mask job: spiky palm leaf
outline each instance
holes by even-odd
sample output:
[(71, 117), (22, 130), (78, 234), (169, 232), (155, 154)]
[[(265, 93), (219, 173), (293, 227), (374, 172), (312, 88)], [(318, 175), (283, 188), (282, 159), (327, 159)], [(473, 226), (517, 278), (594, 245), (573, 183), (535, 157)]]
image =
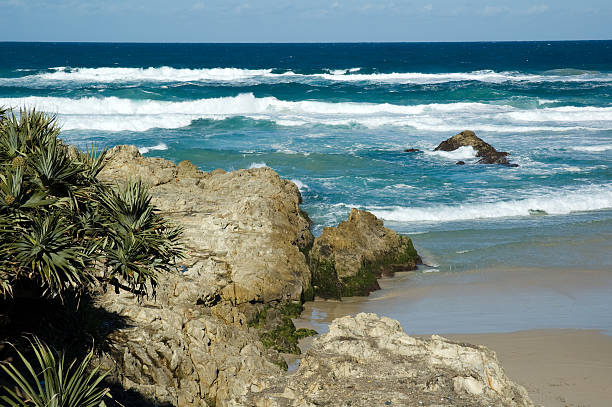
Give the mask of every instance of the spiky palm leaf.
[(123, 189), (113, 190), (105, 190), (100, 194), (99, 198), (107, 214), (108, 241), (104, 242), (110, 276), (122, 279), (128, 283), (130, 287), (139, 290), (143, 290), (148, 280), (155, 288), (157, 281), (156, 271), (168, 271), (173, 266), (175, 259), (182, 256), (182, 250), (178, 242), (182, 229), (171, 226), (155, 213), (146, 186), (139, 181), (128, 183)]
[(34, 109), (30, 110), (22, 109), (17, 116), (12, 110), (9, 114), (5, 113), (0, 121), (0, 157), (4, 160), (11, 160), (18, 156), (25, 157), (30, 150), (37, 146), (43, 146), (56, 139), (60, 131), (54, 116), (49, 116)]
[(53, 204), (56, 200), (48, 197), (45, 191), (37, 190), (35, 186), (28, 182), (24, 173), (24, 167), (18, 167), (14, 168), (8, 167), (4, 171), (0, 171), (0, 211), (37, 208), (43, 206)]
[(82, 168), (82, 174), (87, 181), (91, 183), (97, 182), (97, 178), (96, 178), (104, 166), (104, 160), (107, 154), (107, 150), (98, 151), (96, 147), (92, 146), (87, 148), (86, 152), (80, 152), (78, 157), (78, 161)]
[(54, 140), (42, 146), (36, 147), (33, 152), (28, 157), (28, 165), (34, 170), (35, 180), (41, 188), (48, 191), (55, 196), (67, 196), (70, 192), (73, 186), (78, 183), (78, 177), (82, 171), (82, 167), (76, 164), (67, 156), (65, 148)]
[(81, 290), (90, 286), (94, 279), (87, 271), (87, 264), (88, 260), (85, 254), (85, 249), (73, 240), (73, 225), (65, 221), (59, 213), (48, 213), (30, 217), (29, 228), (22, 228), (17, 232), (15, 241), (6, 245), (9, 251), (14, 257), (19, 274), (25, 274), (29, 278), (40, 282), (41, 286), (51, 295), (58, 294), (67, 289)]
[(0, 367), (8, 376), (17, 388), (15, 389), (4, 386), (3, 390), (7, 394), (0, 397), (3, 407), (100, 407), (105, 405), (104, 400), (109, 394), (109, 389), (100, 387), (107, 373), (101, 372), (99, 366), (89, 369), (93, 356), (93, 351), (89, 352), (80, 362), (76, 360), (67, 365), (65, 361), (65, 354), (52, 351), (49, 347), (36, 338), (31, 341), (31, 347), (36, 359), (36, 363), (31, 363), (21, 352), (17, 350), (18, 357), (25, 368), (23, 374), (13, 363), (1, 363)]
[(82, 152), (66, 147), (57, 138), (59, 131), (54, 118), (35, 111), (21, 110), (18, 115), (0, 109), (0, 216), (5, 216), (11, 227), (0, 230), (0, 291), (7, 292), (7, 286), (21, 279), (36, 281), (50, 296), (56, 296), (69, 289), (83, 290), (91, 286), (99, 271), (106, 269), (104, 281), (119, 279), (140, 292), (150, 282), (154, 287), (157, 281), (156, 272), (171, 270), (182, 252), (179, 242), (181, 230), (169, 224), (155, 212), (146, 187), (140, 183), (131, 183), (122, 189), (116, 190), (96, 179), (104, 164), (105, 151), (99, 152), (94, 148)]

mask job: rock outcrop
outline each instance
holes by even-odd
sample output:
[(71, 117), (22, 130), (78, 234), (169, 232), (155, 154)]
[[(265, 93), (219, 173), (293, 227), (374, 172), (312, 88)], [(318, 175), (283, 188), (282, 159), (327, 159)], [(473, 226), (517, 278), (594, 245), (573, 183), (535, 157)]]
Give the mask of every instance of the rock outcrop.
[(506, 152), (499, 152), (492, 146), (476, 136), (474, 132), (466, 130), (444, 141), (437, 146), (433, 151), (453, 151), (461, 147), (471, 146), (477, 152), (476, 156), (481, 158), (477, 163), (482, 164), (498, 164), (514, 166), (516, 164), (510, 164), (507, 157), (510, 154)]
[(295, 407), (336, 406), (368, 407), (373, 406), (432, 406), (475, 407), (479, 406), (522, 407), (534, 406), (524, 388), (512, 382), (507, 378), (494, 353), (486, 347), (455, 343), (435, 335), (428, 339), (419, 339), (406, 335), (397, 321), (372, 314), (359, 314), (355, 317), (345, 317), (337, 319), (330, 325), (329, 333), (315, 339), (312, 348), (303, 356), (298, 371), (280, 378), (276, 377), (253, 383), (248, 394), (233, 401), (230, 405), (235, 406)]
[[(310, 222), (298, 207), (302, 198), (296, 185), (282, 178), (268, 167), (230, 172), (216, 170), (210, 173), (199, 172), (191, 162), (183, 161), (177, 165), (161, 158), (143, 158), (134, 146), (117, 146), (109, 151), (107, 163), (100, 176), (103, 180), (123, 182), (136, 177), (149, 185), (153, 203), (164, 216), (185, 228), (183, 238), (187, 251), (185, 276), (197, 276), (198, 287), (191, 281), (175, 290), (188, 303), (202, 302), (211, 303), (217, 295), (235, 305), (251, 302), (264, 302), (294, 300), (299, 302), (304, 287), (310, 286), (310, 273), (301, 250), (312, 245), (313, 237), (309, 229)], [(197, 292), (196, 298), (188, 297)]]
[(100, 175), (101, 180), (122, 183), (136, 177), (151, 187), (153, 202), (164, 216), (184, 228), (184, 241), (187, 251), (180, 273), (160, 276), (156, 297), (139, 300), (129, 293), (108, 293), (98, 298), (98, 302), (105, 310), (125, 319), (128, 326), (115, 331), (110, 338), (110, 352), (102, 358), (103, 367), (111, 370), (113, 379), (125, 389), (133, 390), (158, 403), (184, 407), (213, 405), (224, 406), (228, 400), (246, 392), (251, 382), (261, 375), (280, 375), (284, 362), (275, 351), (267, 349), (260, 340), (260, 332), (248, 324), (266, 304), (299, 302), (304, 288), (310, 287), (310, 273), (302, 249), (312, 245), (313, 237), (309, 230), (309, 221), (299, 209), (300, 195), (297, 187), (268, 168), (241, 170), (229, 173), (219, 169), (209, 173), (201, 172), (191, 163), (185, 161), (177, 164), (158, 158), (143, 158), (134, 146), (118, 146), (109, 151), (106, 166)]
[[(259, 406), (311, 406), (323, 401), (333, 405), (371, 406), (382, 401), (397, 404), (417, 400), (436, 405), (481, 406), (486, 399), (491, 405), (530, 406), (523, 390), (508, 381), (491, 352), (483, 348), (453, 344), (438, 337), (427, 341), (407, 337), (395, 321), (370, 315), (338, 319), (302, 361), (299, 371), (287, 376), (282, 366), (287, 366), (277, 351), (295, 351), (297, 339), (314, 333), (307, 330), (296, 330), (291, 320), (301, 309), (300, 300), (313, 295), (313, 284), (320, 293), (327, 289), (334, 294), (367, 294), (378, 275), (414, 268), (420, 260), (410, 240), (384, 227), (381, 221), (368, 212), (353, 210), (348, 220), (333, 228), (326, 228), (316, 242), (309, 230), (310, 222), (299, 206), (301, 198), (297, 187), (268, 168), (203, 173), (187, 160), (176, 165), (167, 160), (142, 157), (134, 146), (118, 146), (109, 151), (106, 166), (99, 178), (121, 184), (134, 177), (149, 185), (154, 204), (166, 218), (184, 227), (184, 241), (187, 251), (179, 272), (160, 276), (156, 298), (137, 298), (129, 292), (100, 293), (96, 304), (122, 321), (110, 334), (107, 352), (101, 355), (99, 361), (118, 385), (152, 400), (155, 405), (194, 407), (238, 405)], [(328, 286), (318, 285), (320, 281), (330, 281)]]
[(338, 298), (342, 296), (368, 295), (372, 291), (379, 288), (377, 278), (383, 275), (391, 275), (397, 271), (414, 270), (421, 261), (409, 238), (384, 227), (383, 222), (367, 211), (352, 209), (347, 221), (343, 221), (336, 227), (325, 227), (320, 237), (315, 239), (309, 258), (312, 274), (314, 294), (326, 298)]

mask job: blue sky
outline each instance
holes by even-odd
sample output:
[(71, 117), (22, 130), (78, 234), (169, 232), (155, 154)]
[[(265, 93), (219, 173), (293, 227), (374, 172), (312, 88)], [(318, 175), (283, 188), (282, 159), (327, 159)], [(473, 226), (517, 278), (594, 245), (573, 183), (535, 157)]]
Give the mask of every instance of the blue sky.
[(197, 0), (0, 0), (0, 41), (124, 41), (147, 42), (328, 42), (351, 41), (459, 41), (612, 39), (612, 0), (585, 0), (579, 1), (557, 0), (530, 1), (524, 0), (503, 1), (465, 0)]

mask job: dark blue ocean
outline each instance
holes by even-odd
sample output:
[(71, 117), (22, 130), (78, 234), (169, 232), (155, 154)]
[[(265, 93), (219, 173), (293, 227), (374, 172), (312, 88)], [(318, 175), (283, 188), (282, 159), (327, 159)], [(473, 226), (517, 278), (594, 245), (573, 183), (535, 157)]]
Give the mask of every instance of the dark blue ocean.
[[(80, 146), (136, 144), (144, 155), (193, 161), (203, 170), (269, 166), (299, 186), (315, 233), (344, 219), (353, 206), (370, 210), (399, 232), (410, 234), (429, 265), (440, 271), (520, 267), (612, 269), (612, 41), (572, 42), (334, 44), (131, 44), (56, 43), (0, 43), (0, 105), (15, 107), (30, 106), (57, 115), (65, 139)], [(509, 152), (517, 168), (475, 165), (474, 151), (467, 148), (449, 154), (431, 152), (443, 140), (467, 128), (500, 150)], [(419, 148), (421, 153), (404, 153), (405, 148)], [(457, 160), (467, 161), (465, 166), (454, 165)]]

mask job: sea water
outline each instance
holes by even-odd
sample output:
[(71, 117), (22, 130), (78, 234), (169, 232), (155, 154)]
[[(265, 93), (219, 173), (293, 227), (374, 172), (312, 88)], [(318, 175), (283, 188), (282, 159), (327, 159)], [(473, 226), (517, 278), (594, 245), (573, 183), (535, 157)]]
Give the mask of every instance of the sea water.
[[(135, 144), (145, 156), (157, 156), (177, 161), (189, 159), (204, 171), (220, 168), (228, 170), (267, 166), (296, 183), (303, 195), (303, 207), (312, 218), (314, 235), (346, 218), (352, 207), (369, 210), (398, 232), (409, 234), (431, 270), (452, 271), (524, 266), (612, 270), (612, 41), (567, 42), (332, 44), (112, 44), (78, 43), (0, 43), (0, 106), (33, 107), (58, 116), (63, 138), (77, 146)], [(448, 153), (432, 151), (438, 143), (467, 128), (501, 151), (507, 151), (516, 167), (476, 164), (475, 152), (469, 147)], [(421, 152), (405, 153), (405, 148), (418, 148)]]

